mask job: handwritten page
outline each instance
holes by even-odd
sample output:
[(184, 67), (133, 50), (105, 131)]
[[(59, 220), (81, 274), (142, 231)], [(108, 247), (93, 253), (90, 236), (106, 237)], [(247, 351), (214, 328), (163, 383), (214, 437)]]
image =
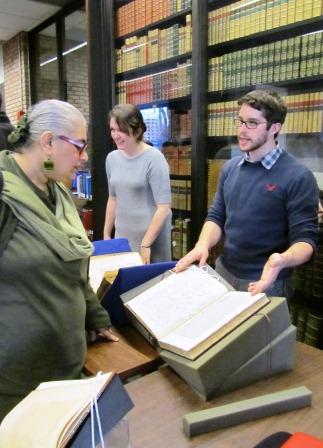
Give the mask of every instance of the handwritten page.
[(202, 269), (192, 265), (189, 269), (177, 274), (172, 274), (125, 304), (141, 319), (154, 335), (158, 339), (162, 338), (175, 328), (195, 315), (217, 299), (225, 294), (228, 290), (220, 281), (213, 277)]

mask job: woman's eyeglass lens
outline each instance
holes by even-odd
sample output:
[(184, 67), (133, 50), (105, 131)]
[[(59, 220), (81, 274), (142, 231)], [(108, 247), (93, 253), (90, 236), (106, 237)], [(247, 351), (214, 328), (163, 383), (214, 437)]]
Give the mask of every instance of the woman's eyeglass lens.
[(75, 140), (70, 138), (63, 135), (59, 135), (58, 138), (66, 142), (71, 144), (78, 150), (80, 155), (86, 150), (88, 145), (87, 141), (83, 140)]

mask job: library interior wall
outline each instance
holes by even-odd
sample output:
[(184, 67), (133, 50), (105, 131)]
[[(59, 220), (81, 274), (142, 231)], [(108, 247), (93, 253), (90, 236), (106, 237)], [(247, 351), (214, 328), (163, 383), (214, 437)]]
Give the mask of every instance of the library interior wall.
[(88, 86), (88, 74), (87, 51), (87, 47), (85, 46), (66, 55), (66, 68), (67, 90), (67, 100), (81, 110), (87, 120), (89, 120), (89, 109)]
[[(15, 125), (17, 121), (17, 113), (20, 109), (26, 111), (30, 105), (30, 93), (27, 33), (20, 33), (4, 44), (3, 52), (4, 70), (5, 108), (12, 123)], [(87, 50), (85, 47), (68, 54), (65, 61), (66, 65), (67, 100), (81, 110), (88, 121), (89, 117), (88, 82)], [(39, 73), (37, 86), (39, 99), (55, 98), (59, 98), (57, 64), (55, 60), (41, 67)], [(52, 51), (56, 50), (56, 39), (46, 36), (41, 36), (42, 46), (46, 45), (47, 49)]]
[(15, 125), (17, 121), (17, 112), (21, 110), (26, 110), (30, 104), (29, 68), (28, 59), (28, 36), (26, 32), (21, 32), (8, 41), (3, 46), (4, 81), (5, 99), (5, 108), (8, 116), (12, 123)]
[[(89, 117), (88, 84), (87, 49), (86, 46), (65, 55), (66, 76), (66, 80), (67, 100), (82, 111), (88, 121)], [(59, 98), (58, 70), (57, 65), (57, 61), (54, 60), (40, 67), (38, 63), (37, 84), (37, 93), (38, 99)], [(56, 38), (39, 34), (39, 45), (41, 52), (45, 52), (49, 55), (55, 55), (57, 51), (57, 47)], [(80, 43), (67, 40), (65, 46), (71, 49)]]
[(38, 100), (59, 98), (59, 91), (58, 76), (57, 61), (53, 60), (40, 66), (40, 62), (42, 61), (41, 56), (46, 55), (45, 58), (49, 60), (55, 55), (56, 55), (57, 49), (56, 37), (52, 37), (43, 35), (39, 33), (38, 37), (37, 54), (37, 94)]

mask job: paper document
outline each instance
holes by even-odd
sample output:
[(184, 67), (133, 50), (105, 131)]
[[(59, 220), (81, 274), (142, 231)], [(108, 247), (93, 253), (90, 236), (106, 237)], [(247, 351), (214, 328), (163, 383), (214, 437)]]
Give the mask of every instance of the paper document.
[(109, 254), (94, 256), (90, 257), (89, 274), (90, 284), (95, 292), (97, 291), (103, 279), (106, 272), (119, 270), (119, 268), (135, 266), (142, 265), (142, 260), (140, 254), (136, 252), (125, 252), (123, 253)]
[[(198, 312), (228, 291), (226, 287), (217, 280), (195, 266), (191, 266), (190, 268), (178, 274), (173, 274), (164, 279), (159, 283), (140, 294), (134, 299), (128, 302), (127, 306), (144, 320), (146, 325), (150, 328), (156, 338), (161, 338), (182, 323), (188, 320)], [(201, 283), (201, 274), (204, 280)]]
[(213, 274), (202, 268), (192, 266), (183, 272), (166, 276), (157, 283), (125, 302), (125, 306), (133, 317), (139, 321), (157, 340), (160, 347), (165, 348), (192, 359), (197, 356), (269, 302), (265, 294), (258, 294), (253, 296), (248, 292), (232, 291), (227, 283), (213, 270)]

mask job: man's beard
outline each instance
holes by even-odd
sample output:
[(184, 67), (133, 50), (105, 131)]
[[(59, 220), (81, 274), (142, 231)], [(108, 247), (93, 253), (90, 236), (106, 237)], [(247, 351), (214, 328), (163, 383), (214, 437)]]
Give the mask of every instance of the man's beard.
[[(268, 133), (266, 133), (266, 134), (262, 136), (255, 140), (249, 140), (250, 144), (250, 146), (248, 149), (244, 149), (243, 147), (242, 151), (247, 152), (252, 152), (257, 150), (267, 142), (268, 137)], [(242, 136), (241, 137), (242, 139)]]

